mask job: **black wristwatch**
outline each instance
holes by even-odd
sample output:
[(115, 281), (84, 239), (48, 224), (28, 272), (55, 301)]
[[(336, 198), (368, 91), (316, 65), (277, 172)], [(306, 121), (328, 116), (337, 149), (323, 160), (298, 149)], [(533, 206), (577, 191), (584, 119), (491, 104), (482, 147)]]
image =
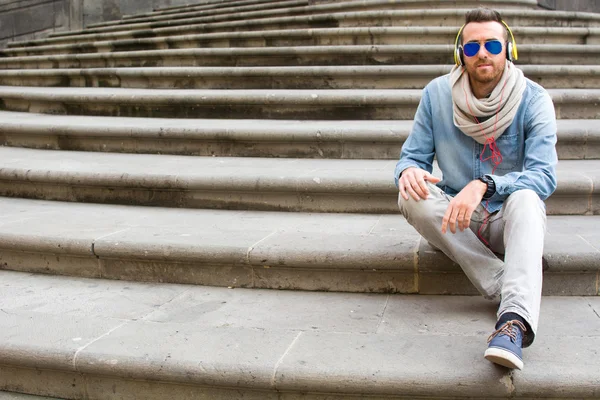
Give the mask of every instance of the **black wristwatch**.
[(484, 175), (478, 178), (479, 180), (487, 185), (487, 188), (485, 193), (483, 197), (483, 200), (489, 200), (496, 192), (496, 190), (495, 183), (491, 176), (487, 175)]

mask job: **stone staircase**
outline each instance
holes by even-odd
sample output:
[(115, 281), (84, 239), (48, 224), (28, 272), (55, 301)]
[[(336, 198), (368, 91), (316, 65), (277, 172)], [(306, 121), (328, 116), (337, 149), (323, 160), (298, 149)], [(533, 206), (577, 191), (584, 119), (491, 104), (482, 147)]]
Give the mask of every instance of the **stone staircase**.
[[(11, 44), (0, 52), (0, 263), (0, 388), (0, 399), (29, 399), (16, 393), (74, 399), (200, 399), (501, 398), (600, 398), (600, 234), (600, 123), (600, 15), (540, 10), (534, 0), (487, 1), (373, 0), (369, 1), (235, 0), (167, 8), (37, 40)], [(515, 33), (519, 51), (518, 65), (528, 77), (544, 85), (554, 100), (558, 121), (558, 189), (547, 202), (549, 218), (545, 252), (547, 263), (539, 338), (525, 354), (526, 370), (514, 374), (482, 359), (486, 338), (494, 324), (494, 306), (479, 298), (459, 267), (427, 245), (397, 212), (393, 170), (426, 82), (451, 70), (453, 40), (468, 8), (480, 5), (498, 8)]]

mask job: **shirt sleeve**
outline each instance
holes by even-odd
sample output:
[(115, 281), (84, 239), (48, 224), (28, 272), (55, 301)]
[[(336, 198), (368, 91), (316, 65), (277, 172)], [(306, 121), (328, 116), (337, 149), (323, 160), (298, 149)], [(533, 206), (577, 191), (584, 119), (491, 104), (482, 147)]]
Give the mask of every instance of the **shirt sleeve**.
[(555, 147), (557, 140), (557, 128), (554, 105), (548, 93), (543, 89), (538, 94), (532, 98), (527, 108), (524, 121), (525, 137), (524, 171), (520, 172), (511, 172), (502, 176), (492, 175), (496, 188), (496, 192), (489, 201), (501, 201), (517, 190), (530, 189), (536, 192), (542, 200), (546, 200), (554, 191), (557, 185), (556, 166), (558, 160)]
[(404, 170), (409, 167), (418, 167), (431, 173), (433, 169), (433, 161), (435, 150), (433, 136), (432, 116), (430, 98), (427, 86), (423, 91), (421, 100), (414, 118), (414, 123), (410, 134), (403, 146), (401, 151), (400, 158), (395, 168), (395, 183), (398, 188), (399, 177)]

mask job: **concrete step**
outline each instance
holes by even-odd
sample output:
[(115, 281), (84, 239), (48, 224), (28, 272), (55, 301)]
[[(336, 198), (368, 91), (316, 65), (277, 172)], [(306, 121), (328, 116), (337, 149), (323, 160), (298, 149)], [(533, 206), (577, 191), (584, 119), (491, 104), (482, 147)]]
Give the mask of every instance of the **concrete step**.
[[(402, 90), (386, 89), (275, 90), (265, 89), (244, 90), (178, 89), (70, 88), (22, 87), (0, 86), (1, 108), (6, 111), (39, 112), (51, 114), (120, 116), (135, 117), (279, 119), (359, 120), (413, 119), (421, 96), (421, 90), (407, 89)], [(595, 106), (600, 100), (600, 89), (548, 89), (554, 103), (558, 119), (596, 119), (600, 117), (600, 110)]]
[[(219, 7), (211, 6), (213, 8), (206, 8), (198, 10), (192, 10), (177, 12), (170, 12), (167, 14), (154, 14), (146, 16), (142, 15), (118, 20), (89, 24), (86, 29), (78, 31), (63, 32), (64, 35), (77, 34), (73, 32), (88, 32), (92, 29), (111, 27), (126, 26), (132, 24), (179, 20), (189, 18), (193, 18), (211, 16), (231, 13), (235, 12), (239, 13), (252, 12), (263, 10), (278, 9), (293, 7), (308, 6), (309, 0), (287, 0), (276, 2), (255, 1), (249, 2), (238, 2), (242, 4), (230, 4)], [(63, 36), (61, 35), (49, 35), (52, 36)]]
[[(187, 25), (193, 25), (229, 21), (274, 18), (290, 16), (315, 15), (326, 13), (354, 12), (384, 10), (425, 9), (451, 7), (456, 5), (456, 1), (423, 0), (416, 2), (407, 2), (403, 0), (360, 0), (358, 1), (347, 1), (336, 3), (329, 3), (311, 6), (306, 6), (304, 1), (300, 3), (289, 2), (285, 8), (281, 7), (285, 2), (272, 3), (257, 10), (247, 10), (242, 7), (231, 9), (223, 8), (208, 15), (202, 12), (198, 15), (190, 14), (186, 18), (176, 19), (169, 17), (157, 20), (152, 20), (148, 22), (128, 21), (115, 25), (89, 28), (64, 32), (49, 33), (49, 37), (56, 38), (74, 37), (79, 35), (96, 34), (134, 30), (157, 29)], [(502, 7), (522, 8), (530, 10), (537, 8), (537, 0), (526, 1), (520, 0), (515, 1), (507, 0), (486, 0), (486, 5), (492, 8)], [(480, 0), (463, 0), (460, 5), (461, 8), (472, 8), (482, 5)]]
[[(246, 3), (249, 1), (231, 0), (213, 0), (215, 1), (208, 0), (203, 1), (194, 1), (194, 2), (181, 5), (171, 6), (166, 6), (154, 7), (152, 12), (142, 14), (138, 14), (124, 15), (123, 18), (128, 18), (146, 15), (150, 15), (166, 13), (173, 12), (180, 12), (183, 10), (188, 10), (200, 8), (218, 8), (226, 6), (237, 5), (241, 5), (238, 3)], [(281, 0), (263, 0), (259, 1), (254, 1), (251, 3), (261, 3), (276, 2)]]
[[(49, 33), (48, 38), (66, 40), (80, 36), (102, 34), (117, 34), (130, 31), (137, 31), (163, 29), (176, 29), (191, 25), (195, 26), (207, 24), (236, 21), (294, 16), (308, 16), (316, 13), (354, 11), (372, 10), (393, 8), (393, 5), (386, 5), (386, 0), (370, 0), (369, 3), (351, 2), (345, 7), (345, 3), (336, 5), (307, 6), (305, 1), (297, 2), (290, 2), (284, 7), (275, 7), (275, 3), (270, 3), (255, 10), (239, 10), (247, 7), (241, 7), (228, 10), (224, 9), (204, 15), (179, 19), (168, 18), (164, 20), (146, 22), (126, 21), (122, 24), (61, 32)], [(370, 6), (371, 2), (376, 5)], [(378, 1), (382, 4), (377, 6)]]
[[(19, 393), (11, 392), (0, 391), (0, 400), (62, 400), (57, 398), (53, 397), (40, 396), (24, 394)], [(21, 387), (20, 390), (24, 390)]]
[[(194, 157), (161, 155), (76, 152), (0, 147), (0, 195), (4, 196), (40, 199), (170, 207), (321, 212), (396, 213), (398, 193), (393, 181), (393, 171), (397, 160), (352, 160), (280, 158), (224, 157)], [(558, 188), (547, 202), (547, 214), (556, 215), (600, 214), (600, 160), (561, 160), (558, 166)], [(505, 163), (508, 156), (504, 151)]]
[[(165, 89), (421, 89), (434, 78), (449, 73), (452, 67), (448, 65), (411, 65), (409, 66), (324, 66), (284, 67), (151, 67), (72, 69), (42, 69), (0, 70), (0, 85), (15, 86), (65, 87), (99, 87)], [(539, 83), (547, 89), (557, 88), (574, 89), (600, 89), (600, 65), (518, 65), (527, 77)]]
[[(393, 26), (447, 26), (458, 27), (463, 23), (465, 13), (471, 9), (453, 9), (403, 10), (387, 10), (327, 13), (299, 16), (286, 16), (206, 23), (190, 24), (152, 29), (142, 29), (114, 32), (83, 34), (74, 36), (56, 37), (29, 41), (11, 42), (8, 47), (21, 47), (109, 40), (136, 39), (164, 36), (218, 32), (285, 29), (330, 28), (336, 28), (370, 26), (376, 27)], [(600, 14), (536, 10), (518, 10), (508, 9), (503, 11), (502, 16), (512, 26), (563, 27), (600, 27)]]
[[(598, 297), (546, 297), (542, 299), (540, 325), (534, 345), (524, 351), (525, 369), (514, 372), (493, 365), (483, 358), (487, 337), (493, 330), (496, 306), (476, 296), (455, 297), (294, 292), (216, 288), (53, 277), (3, 272), (0, 276), (3, 282), (1, 321), (6, 328), (0, 331), (0, 355), (3, 360), (0, 388), (21, 385), (23, 390), (74, 399), (185, 399), (314, 400), (331, 399), (470, 398), (502, 399), (515, 397), (566, 399), (595, 397), (599, 380), (597, 372), (600, 322)], [(570, 367), (558, 369), (556, 359)]]
[[(319, 214), (141, 207), (0, 198), (2, 221), (0, 228), (0, 269), (47, 274), (138, 281), (183, 283), (240, 288), (354, 292), (367, 292), (464, 295), (477, 293), (460, 268), (439, 251), (433, 250), (399, 214)], [(598, 295), (600, 263), (600, 245), (597, 227), (600, 216), (548, 216), (544, 255), (547, 265), (544, 275), (543, 295)]]
[[(299, 46), (414, 45), (450, 44), (454, 41), (458, 27), (360, 27), (356, 28), (291, 29), (263, 31), (225, 32), (203, 34), (171, 36), (167, 38), (163, 37), (140, 39), (132, 39), (25, 47), (15, 47), (1, 51), (0, 56), (13, 57), (60, 54), (105, 53), (109, 52), (190, 48), (284, 47)], [(515, 27), (513, 32), (519, 45), (534, 44), (552, 44), (565, 45), (600, 44), (600, 28), (573, 28)]]
[[(453, 45), (377, 45), (331, 46), (270, 47), (242, 48), (209, 48), (127, 51), (100, 53), (53, 55), (0, 58), (0, 69), (72, 68), (164, 67), (207, 66), (219, 67), (264, 66), (307, 66), (396, 65), (453, 64)], [(518, 65), (600, 65), (600, 45), (540, 45), (520, 45)]]
[[(90, 28), (114, 25), (121, 23), (134, 22), (145, 22), (170, 19), (178, 19), (187, 17), (200, 16), (200, 12), (207, 12), (207, 9), (198, 7), (196, 8), (192, 7), (187, 9), (175, 10), (164, 12), (147, 14), (124, 16), (121, 21), (114, 21), (98, 24), (93, 24), (89, 25)], [(418, 0), (414, 1), (403, 1), (402, 4), (394, 4), (395, 8), (401, 6), (407, 9), (416, 9), (423, 8), (427, 9), (434, 8), (441, 8), (456, 5), (456, 2)], [(513, 8), (536, 9), (537, 4), (527, 0), (520, 2), (513, 1), (509, 2), (496, 3), (498, 8)], [(478, 5), (490, 6), (484, 3), (479, 2)], [(467, 5), (461, 4), (461, 8)], [(316, 2), (310, 2), (314, 4)]]
[[(397, 159), (401, 148), (412, 127), (412, 120), (339, 121), (289, 120), (242, 120), (133, 118), (115, 117), (61, 116), (0, 111), (0, 145), (45, 149), (108, 152), (166, 154), (207, 156), (325, 158), (338, 159)], [(559, 159), (600, 159), (600, 125), (594, 120), (558, 120), (558, 137), (557, 150)]]

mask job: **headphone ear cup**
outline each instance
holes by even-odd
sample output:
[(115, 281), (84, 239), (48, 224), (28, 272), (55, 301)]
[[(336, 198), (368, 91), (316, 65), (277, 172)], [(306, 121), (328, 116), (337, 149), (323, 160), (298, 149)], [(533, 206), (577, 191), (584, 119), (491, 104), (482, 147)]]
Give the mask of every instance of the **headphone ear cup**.
[(508, 42), (506, 48), (506, 58), (507, 60), (512, 62), (513, 60), (513, 44), (512, 42)]
[(455, 50), (455, 56), (456, 64), (459, 66), (464, 66), (463, 49), (462, 45), (459, 45)]

